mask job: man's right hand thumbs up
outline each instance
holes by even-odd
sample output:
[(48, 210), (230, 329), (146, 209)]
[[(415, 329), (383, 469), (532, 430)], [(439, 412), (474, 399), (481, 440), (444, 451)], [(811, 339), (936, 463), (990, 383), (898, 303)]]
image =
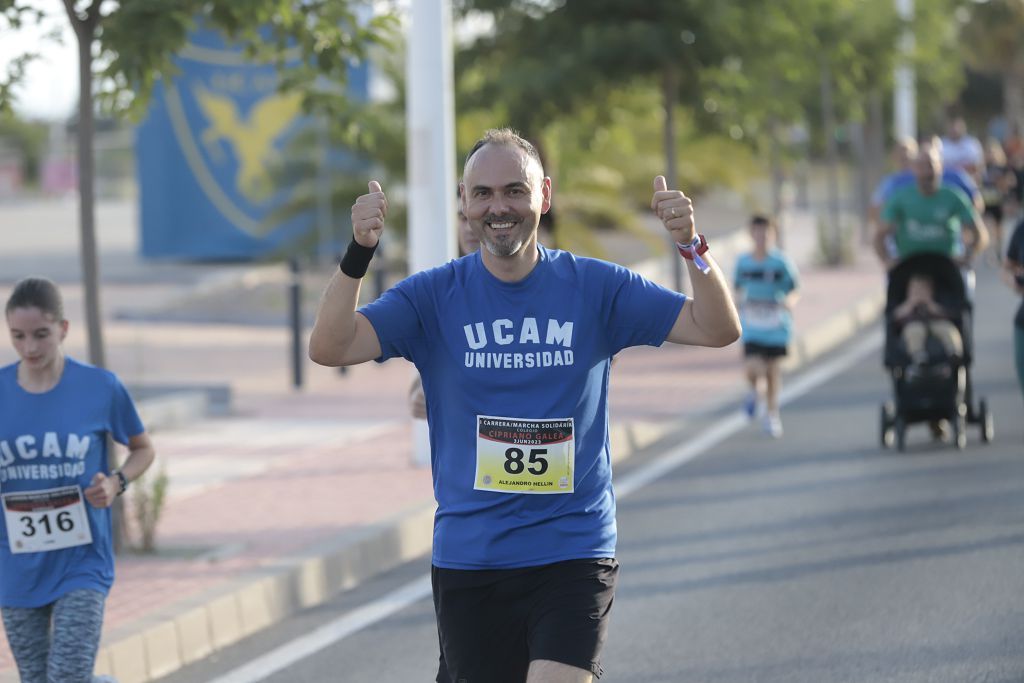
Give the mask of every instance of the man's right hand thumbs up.
[(369, 193), (358, 197), (352, 208), (351, 215), (354, 239), (360, 245), (369, 248), (377, 247), (384, 226), (384, 220), (387, 214), (387, 199), (378, 181), (370, 181), (368, 185)]

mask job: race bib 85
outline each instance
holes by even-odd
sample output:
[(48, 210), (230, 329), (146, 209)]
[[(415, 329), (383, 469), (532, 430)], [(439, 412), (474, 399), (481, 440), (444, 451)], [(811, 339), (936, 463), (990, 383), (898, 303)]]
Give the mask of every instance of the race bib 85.
[(475, 489), (506, 493), (561, 494), (572, 493), (574, 489), (574, 422), (572, 418), (534, 420), (502, 417), (478, 416)]

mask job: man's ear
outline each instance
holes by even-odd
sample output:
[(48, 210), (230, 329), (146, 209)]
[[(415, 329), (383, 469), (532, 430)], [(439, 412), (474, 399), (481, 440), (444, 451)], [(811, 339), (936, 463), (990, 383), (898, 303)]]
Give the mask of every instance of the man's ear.
[(552, 188), (552, 178), (544, 176), (542, 183), (542, 200), (541, 213), (547, 213), (551, 206), (553, 186)]

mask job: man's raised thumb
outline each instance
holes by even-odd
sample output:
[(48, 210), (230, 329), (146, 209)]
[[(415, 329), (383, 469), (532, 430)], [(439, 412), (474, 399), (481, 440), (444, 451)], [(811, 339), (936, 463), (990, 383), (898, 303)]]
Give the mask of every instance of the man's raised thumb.
[(106, 479), (106, 477), (103, 472), (97, 472), (93, 477), (90, 484), (94, 486), (100, 483)]
[(654, 178), (654, 192), (667, 191), (667, 186), (665, 176), (659, 175)]
[(371, 193), (377, 193), (382, 192), (381, 185), (376, 181), (370, 181), (368, 184), (370, 194)]

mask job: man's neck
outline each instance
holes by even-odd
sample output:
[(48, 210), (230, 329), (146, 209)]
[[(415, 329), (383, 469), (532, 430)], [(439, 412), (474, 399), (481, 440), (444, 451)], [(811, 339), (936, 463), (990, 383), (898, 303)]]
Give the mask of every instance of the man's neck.
[(491, 253), (483, 244), (480, 250), (484, 265), (491, 274), (501, 281), (511, 283), (520, 281), (526, 278), (536, 266), (540, 257), (538, 249), (536, 236), (534, 235), (514, 254), (510, 256), (497, 256)]

